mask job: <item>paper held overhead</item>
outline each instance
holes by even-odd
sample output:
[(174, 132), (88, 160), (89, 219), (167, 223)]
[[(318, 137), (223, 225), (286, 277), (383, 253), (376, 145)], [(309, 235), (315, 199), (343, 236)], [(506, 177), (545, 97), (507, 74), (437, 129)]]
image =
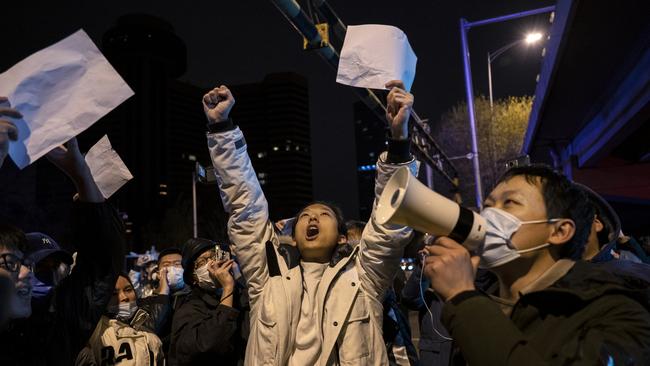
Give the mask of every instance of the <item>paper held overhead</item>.
[(70, 36), (55, 44), (31, 55), (0, 75), (0, 96), (7, 96), (12, 107), (21, 112), (23, 119), (13, 120), (18, 129), (18, 141), (10, 143), (9, 155), (20, 169), (35, 161), (55, 147), (78, 135), (135, 93), (130, 88), (108, 62), (85, 32), (80, 30)]
[(88, 151), (85, 157), (86, 162), (96, 183), (104, 198), (108, 198), (133, 177), (131, 173), (115, 150), (113, 150), (107, 135), (105, 135)]
[(391, 25), (370, 25), (348, 26), (343, 46), (341, 51), (336, 82), (347, 85), (375, 89), (384, 89), (387, 82), (393, 80), (403, 80), (406, 90), (410, 91), (415, 75), (417, 58), (411, 47), (405, 34), (399, 29)]

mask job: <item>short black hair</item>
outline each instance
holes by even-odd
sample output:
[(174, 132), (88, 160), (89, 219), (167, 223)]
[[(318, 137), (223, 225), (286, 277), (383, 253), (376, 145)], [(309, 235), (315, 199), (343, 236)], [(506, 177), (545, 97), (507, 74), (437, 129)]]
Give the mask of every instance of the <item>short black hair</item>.
[(548, 218), (567, 218), (573, 220), (575, 224), (575, 235), (561, 247), (560, 253), (561, 257), (577, 260), (581, 258), (592, 226), (594, 215), (594, 209), (586, 194), (569, 180), (566, 176), (555, 171), (549, 166), (541, 164), (514, 167), (505, 172), (496, 183), (497, 185), (517, 176), (523, 176), (530, 185), (541, 185), (541, 191), (546, 209)]
[(359, 235), (360, 236), (361, 236), (366, 225), (366, 223), (362, 221), (358, 220), (349, 220), (345, 222), (346, 228), (346, 234), (350, 240), (349, 233), (352, 231), (358, 231)]
[(12, 225), (5, 223), (0, 223), (0, 248), (4, 248), (8, 250), (15, 251), (20, 251), (24, 254), (26, 250), (27, 246), (27, 239), (24, 232), (16, 227)]
[(331, 209), (333, 212), (337, 221), (337, 227), (339, 235), (343, 235), (347, 237), (347, 229), (346, 224), (342, 210), (336, 205), (330, 202), (324, 201), (314, 201), (307, 204), (300, 209), (297, 213), (294, 218), (294, 223), (292, 229), (291, 236), (295, 239), (295, 227), (297, 222), (300, 215), (307, 207), (318, 204), (323, 205)]
[(160, 263), (163, 257), (172, 254), (177, 254), (182, 256), (182, 252), (180, 248), (176, 247), (170, 247), (164, 249), (159, 252), (158, 259), (158, 265), (160, 265)]

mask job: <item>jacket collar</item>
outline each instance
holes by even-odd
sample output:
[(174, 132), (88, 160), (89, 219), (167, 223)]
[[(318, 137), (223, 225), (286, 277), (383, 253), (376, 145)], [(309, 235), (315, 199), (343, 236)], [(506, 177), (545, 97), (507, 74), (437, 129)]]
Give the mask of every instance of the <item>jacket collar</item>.
[(569, 296), (583, 302), (589, 302), (608, 294), (615, 293), (627, 296), (637, 301), (646, 307), (650, 309), (650, 271), (646, 265), (619, 260), (614, 260), (606, 263), (594, 263), (583, 261), (577, 261), (573, 267), (562, 277), (546, 289), (529, 293), (525, 296), (532, 301), (540, 301), (558, 303), (557, 296)]
[(192, 293), (195, 297), (199, 298), (207, 304), (212, 307), (217, 307), (220, 303), (219, 296), (217, 291), (207, 291), (197, 286), (192, 289)]

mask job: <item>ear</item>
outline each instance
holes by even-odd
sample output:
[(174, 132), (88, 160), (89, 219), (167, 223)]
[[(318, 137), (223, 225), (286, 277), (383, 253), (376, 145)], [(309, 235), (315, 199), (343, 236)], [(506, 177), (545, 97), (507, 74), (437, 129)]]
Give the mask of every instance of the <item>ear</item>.
[(554, 228), (547, 241), (552, 245), (560, 245), (565, 244), (571, 240), (575, 234), (576, 230), (575, 224), (573, 220), (569, 219), (563, 219), (554, 224)]
[(344, 235), (339, 235), (337, 242), (337, 244), (344, 244), (348, 242), (347, 237)]
[(593, 223), (595, 230), (597, 233), (602, 231), (604, 227), (604, 225), (596, 216)]

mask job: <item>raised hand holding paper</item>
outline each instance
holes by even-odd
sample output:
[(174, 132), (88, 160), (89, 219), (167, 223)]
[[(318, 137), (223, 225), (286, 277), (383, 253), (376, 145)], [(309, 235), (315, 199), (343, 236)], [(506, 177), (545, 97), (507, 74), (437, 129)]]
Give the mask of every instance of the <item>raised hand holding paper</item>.
[(22, 169), (56, 147), (82, 132), (135, 93), (130, 88), (108, 62), (82, 29), (63, 40), (28, 57), (0, 75), (0, 95), (7, 96), (12, 106), (22, 114), (24, 118), (15, 120), (18, 131), (18, 140), (10, 145), (9, 154), (18, 167)]
[(107, 199), (133, 177), (132, 175), (116, 151), (112, 149), (108, 136), (105, 135), (90, 149), (86, 155), (85, 159), (91, 171), (92, 176), (103, 196)]
[(410, 91), (415, 75), (417, 58), (412, 49), (405, 34), (398, 28), (391, 26), (370, 24), (370, 25), (348, 26), (343, 46), (341, 52), (336, 82), (346, 85), (376, 89), (386, 89), (385, 84), (392, 80), (403, 80), (406, 91)]

